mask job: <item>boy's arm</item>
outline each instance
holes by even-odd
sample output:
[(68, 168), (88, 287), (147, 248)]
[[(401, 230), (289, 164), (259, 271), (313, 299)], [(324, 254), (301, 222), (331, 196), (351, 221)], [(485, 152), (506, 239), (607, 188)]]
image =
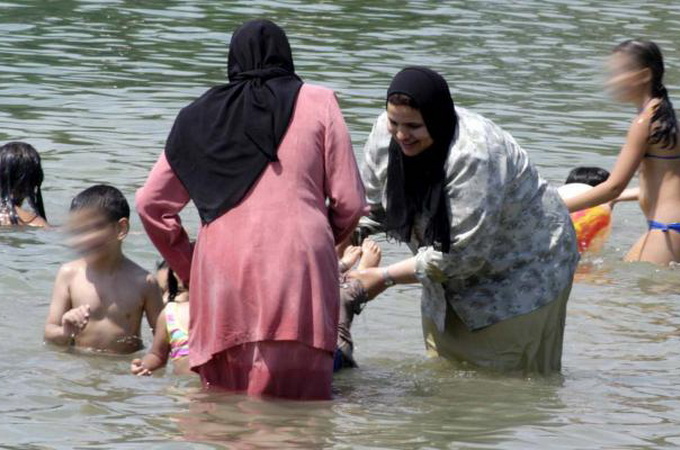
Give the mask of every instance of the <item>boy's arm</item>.
[(163, 367), (167, 364), (168, 357), (170, 350), (169, 338), (166, 325), (165, 314), (161, 312), (156, 323), (157, 327), (154, 334), (154, 338), (152, 346), (149, 352), (142, 359), (136, 358), (131, 363), (131, 373), (140, 376), (151, 375), (153, 371)]
[(164, 307), (161, 290), (156, 279), (152, 275), (148, 275), (145, 283), (144, 302), (144, 311), (148, 323), (154, 334), (155, 335), (157, 331), (157, 322)]
[[(66, 266), (62, 266), (59, 270), (54, 285), (52, 298), (48, 315), (45, 326), (44, 335), (45, 340), (58, 345), (68, 345), (73, 335), (82, 330), (87, 322), (87, 318), (85, 315), (85, 308), (80, 308), (72, 309), (72, 305), (69, 288), (70, 283), (74, 276), (74, 272)], [(66, 314), (72, 311), (75, 311), (67, 317)]]

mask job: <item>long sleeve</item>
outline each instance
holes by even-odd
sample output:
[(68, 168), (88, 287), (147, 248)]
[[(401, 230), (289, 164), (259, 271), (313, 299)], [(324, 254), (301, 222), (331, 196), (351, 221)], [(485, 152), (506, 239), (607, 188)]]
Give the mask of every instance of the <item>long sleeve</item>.
[(333, 231), (336, 243), (344, 241), (354, 230), (359, 220), (367, 211), (365, 200), (365, 194), (356, 160), (353, 151), (350, 135), (336, 99), (333, 97), (328, 106), (324, 145), (325, 153), (324, 159), (325, 167), (325, 194), (329, 201), (329, 218)]
[(179, 213), (190, 200), (189, 194), (174, 173), (163, 153), (151, 171), (145, 185), (138, 190), (136, 197), (136, 207), (144, 227), (151, 240), (168, 264), (176, 273), (183, 282), (188, 283), (190, 277), (192, 254), (192, 246), (185, 229), (183, 228)]
[(503, 211), (506, 187), (506, 152), (494, 148), (494, 146), (515, 144), (506, 140), (504, 135), (499, 140), (487, 135), (478, 145), (467, 145), (468, 141), (458, 143), (452, 148), (447, 165), (447, 183), (446, 192), (449, 204), (451, 231), (451, 250), (446, 254), (436, 251), (431, 247), (421, 248), (416, 257), (416, 276), (423, 281), (427, 277), (428, 267), (434, 267), (450, 278), (463, 279), (478, 273), (489, 260), (495, 241), (496, 232)]
[(387, 178), (388, 150), (391, 137), (387, 129), (387, 120), (386, 113), (383, 113), (376, 121), (364, 147), (364, 159), (361, 171), (362, 178), (366, 191), (366, 196), (369, 207), (369, 215), (361, 219), (360, 226), (366, 229), (369, 235), (383, 231), (382, 221), (384, 220), (385, 211), (383, 201), (383, 195)]

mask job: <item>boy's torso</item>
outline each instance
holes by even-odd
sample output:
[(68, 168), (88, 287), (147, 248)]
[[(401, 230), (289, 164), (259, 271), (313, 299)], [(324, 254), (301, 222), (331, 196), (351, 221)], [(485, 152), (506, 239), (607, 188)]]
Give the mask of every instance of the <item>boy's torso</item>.
[(106, 273), (98, 272), (87, 266), (84, 261), (73, 261), (76, 273), (69, 286), (69, 291), (73, 309), (86, 304), (90, 306), (89, 322), (85, 328), (76, 338), (76, 346), (115, 353), (129, 353), (139, 350), (142, 346), (140, 331), (145, 301), (145, 290), (149, 274), (131, 261), (125, 259), (117, 271)]

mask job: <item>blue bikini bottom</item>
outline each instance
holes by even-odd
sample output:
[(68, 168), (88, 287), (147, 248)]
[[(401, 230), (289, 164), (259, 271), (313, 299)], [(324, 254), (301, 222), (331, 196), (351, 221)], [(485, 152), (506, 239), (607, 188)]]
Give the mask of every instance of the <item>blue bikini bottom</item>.
[(664, 232), (667, 232), (671, 230), (680, 233), (680, 223), (674, 223), (666, 224), (652, 220), (648, 221), (649, 230), (660, 230)]

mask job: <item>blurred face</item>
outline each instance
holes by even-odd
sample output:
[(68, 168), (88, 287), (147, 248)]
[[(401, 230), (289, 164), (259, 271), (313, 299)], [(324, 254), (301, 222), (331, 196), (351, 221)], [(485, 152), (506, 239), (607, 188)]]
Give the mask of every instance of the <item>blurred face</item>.
[(620, 52), (616, 52), (611, 55), (607, 63), (608, 77), (606, 84), (606, 88), (612, 97), (618, 101), (625, 102), (633, 102), (638, 101), (648, 92), (651, 79), (651, 71), (647, 68), (641, 69), (629, 55)]
[(116, 222), (112, 222), (101, 212), (90, 209), (84, 209), (70, 213), (67, 226), (71, 236), (68, 243), (79, 255), (91, 263), (96, 262), (109, 256), (115, 252), (119, 251), (122, 240), (126, 237), (129, 229), (129, 220), (124, 218)]
[(387, 107), (388, 125), (388, 129), (392, 136), (400, 146), (403, 153), (407, 156), (416, 156), (422, 153), (433, 145), (433, 140), (430, 135), (424, 121), (420, 111), (409, 106), (405, 105), (395, 105), (388, 103)]

